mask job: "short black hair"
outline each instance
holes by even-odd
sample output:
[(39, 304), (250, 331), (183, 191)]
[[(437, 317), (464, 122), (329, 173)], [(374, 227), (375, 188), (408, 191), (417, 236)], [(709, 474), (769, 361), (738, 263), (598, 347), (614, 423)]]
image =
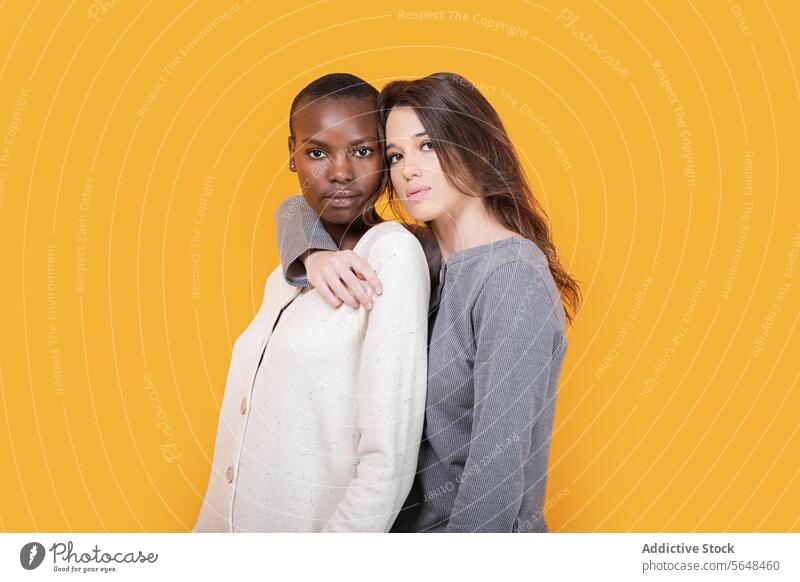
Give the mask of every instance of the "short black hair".
[(305, 101), (317, 101), (327, 98), (339, 99), (352, 98), (370, 99), (377, 103), (379, 92), (375, 87), (357, 76), (347, 73), (331, 73), (323, 76), (313, 81), (300, 91), (294, 99), (290, 109), (289, 126), (290, 134), (294, 136), (294, 117), (299, 106)]

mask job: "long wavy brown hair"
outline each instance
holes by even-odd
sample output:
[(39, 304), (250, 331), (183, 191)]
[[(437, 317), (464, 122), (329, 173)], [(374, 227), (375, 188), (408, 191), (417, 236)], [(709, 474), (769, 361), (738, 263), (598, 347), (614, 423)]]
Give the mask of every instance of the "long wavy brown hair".
[[(551, 238), (551, 231), (546, 213), (534, 195), (510, 138), (494, 108), (473, 84), (458, 74), (442, 72), (415, 80), (390, 82), (381, 91), (378, 102), (379, 138), (385, 144), (385, 125), (389, 112), (395, 106), (408, 106), (414, 110), (432, 142), (444, 174), (455, 187), (465, 194), (482, 198), (485, 207), (502, 225), (535, 243), (547, 258), (551, 274), (559, 290), (568, 321), (572, 323), (583, 299), (578, 282), (562, 266), (558, 251)], [(389, 181), (387, 191), (392, 211), (399, 217), (406, 216), (396, 192)]]

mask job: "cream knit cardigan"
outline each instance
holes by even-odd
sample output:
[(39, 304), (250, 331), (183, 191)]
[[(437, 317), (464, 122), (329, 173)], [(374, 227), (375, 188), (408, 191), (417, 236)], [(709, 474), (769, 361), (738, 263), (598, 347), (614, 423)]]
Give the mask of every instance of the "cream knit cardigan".
[(387, 532), (391, 527), (411, 487), (417, 463), (424, 416), (427, 375), (427, 344), (430, 283), (426, 259), (418, 240), (397, 222), (387, 221), (369, 229), (353, 249), (375, 269), (383, 285), (383, 294), (375, 297), (364, 281), (365, 291), (373, 298), (373, 310), (329, 307), (314, 289), (292, 287), (284, 281), (280, 265), (266, 280), (263, 303), (252, 322), (235, 343), (220, 413), (210, 479), (194, 532), (271, 531)]

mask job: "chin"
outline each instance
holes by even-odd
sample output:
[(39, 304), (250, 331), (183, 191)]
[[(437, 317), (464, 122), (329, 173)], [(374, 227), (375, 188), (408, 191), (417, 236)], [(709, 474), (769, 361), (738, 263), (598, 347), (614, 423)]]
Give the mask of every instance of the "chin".
[(357, 221), (362, 212), (362, 209), (346, 208), (333, 208), (328, 205), (320, 215), (323, 219), (332, 224), (347, 225)]
[(405, 208), (409, 215), (415, 220), (419, 222), (429, 222), (438, 218), (444, 213), (442, 208), (435, 205), (428, 204), (424, 202), (417, 202), (412, 204), (404, 203)]

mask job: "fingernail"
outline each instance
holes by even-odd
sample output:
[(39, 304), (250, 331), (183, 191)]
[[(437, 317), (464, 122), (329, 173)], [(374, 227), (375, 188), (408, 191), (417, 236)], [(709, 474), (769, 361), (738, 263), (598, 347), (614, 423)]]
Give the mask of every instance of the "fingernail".
[(378, 289), (378, 293), (379, 295), (382, 294), (383, 290), (382, 286), (379, 286)]
[(373, 304), (370, 302), (368, 303), (367, 304), (367, 309), (370, 310), (373, 308)]

